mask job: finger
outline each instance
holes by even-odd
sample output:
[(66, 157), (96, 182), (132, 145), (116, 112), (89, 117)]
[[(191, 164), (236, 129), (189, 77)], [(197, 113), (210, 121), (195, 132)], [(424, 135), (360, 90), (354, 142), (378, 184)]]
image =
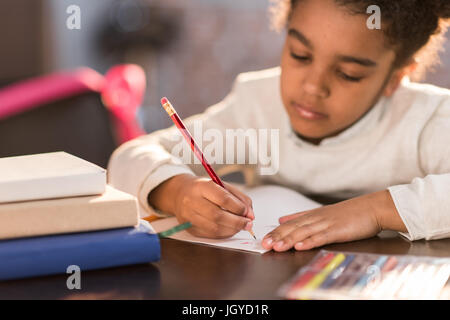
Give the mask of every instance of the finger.
[(267, 237), (267, 234), (263, 239), (261, 243), (262, 247), (268, 250), (272, 250), (273, 249), (273, 245), (274, 243), (272, 239), (273, 238)]
[(247, 210), (245, 215), (249, 218), (253, 220), (255, 217), (253, 209), (252, 199), (236, 187), (228, 183), (224, 183), (226, 188), (234, 195), (239, 199), (246, 204), (247, 208)]
[(234, 229), (223, 226), (218, 225), (196, 212), (190, 216), (190, 222), (192, 223), (193, 227), (187, 230), (192, 234), (199, 237), (212, 238), (220, 239), (230, 237), (238, 232)]
[(305, 217), (299, 217), (295, 220), (291, 220), (282, 224), (267, 234), (264, 238), (271, 238), (271, 239), (274, 243), (280, 240), (293, 231), (303, 226), (303, 225), (315, 222), (315, 220), (311, 220), (308, 216), (303, 216)]
[(247, 205), (250, 207), (252, 207), (252, 202), (251, 198), (241, 191), (240, 189), (233, 185), (228, 183), (224, 183), (227, 190), (228, 190), (232, 193)]
[(314, 223), (312, 224), (306, 224), (294, 230), (273, 244), (273, 249), (276, 251), (285, 251), (290, 249), (295, 246), (296, 243), (301, 242), (306, 239), (322, 232), (324, 228), (320, 223)]
[(262, 246), (266, 249), (270, 250), (273, 249), (274, 244), (276, 243), (300, 226), (300, 222), (296, 221), (295, 223), (289, 222), (281, 225), (276, 228), (264, 236), (262, 243)]
[(294, 247), (295, 247), (296, 250), (307, 250), (322, 246), (331, 242), (333, 241), (329, 238), (329, 233), (325, 231), (326, 232), (321, 232), (314, 235), (301, 241), (296, 243)]
[(203, 197), (217, 205), (225, 210), (237, 215), (244, 216), (246, 212), (246, 206), (244, 202), (243, 202), (229, 191), (221, 187), (212, 181), (211, 182), (210, 187), (204, 189), (202, 193)]
[(304, 215), (310, 211), (302, 211), (304, 212), (300, 212), (288, 215), (283, 216), (279, 218), (279, 223), (282, 224), (292, 220), (303, 215)]
[(221, 209), (215, 204), (206, 199), (201, 199), (203, 200), (198, 201), (193, 205), (194, 210), (199, 214), (208, 220), (215, 224), (236, 230), (236, 232), (244, 229), (249, 228), (250, 219), (246, 217), (242, 217)]

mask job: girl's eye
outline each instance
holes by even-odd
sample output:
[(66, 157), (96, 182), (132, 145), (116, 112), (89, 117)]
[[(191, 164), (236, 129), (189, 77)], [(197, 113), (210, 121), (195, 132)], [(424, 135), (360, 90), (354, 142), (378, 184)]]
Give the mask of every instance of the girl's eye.
[(362, 77), (353, 77), (346, 74), (342, 72), (338, 72), (341, 78), (342, 78), (347, 81), (352, 82), (359, 82), (364, 78)]
[(305, 56), (297, 55), (291, 52), (290, 54), (293, 59), (294, 57), (294, 59), (302, 62), (306, 62), (311, 60), (312, 59), (308, 56)]

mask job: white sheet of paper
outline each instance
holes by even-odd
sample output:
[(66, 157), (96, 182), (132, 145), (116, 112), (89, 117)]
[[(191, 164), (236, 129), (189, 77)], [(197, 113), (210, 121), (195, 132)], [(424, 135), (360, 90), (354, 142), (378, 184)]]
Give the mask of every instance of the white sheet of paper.
[[(283, 187), (272, 185), (265, 185), (250, 189), (243, 189), (246, 194), (252, 199), (255, 218), (253, 225), (253, 230), (257, 239), (256, 240), (246, 231), (241, 231), (230, 238), (226, 239), (211, 239), (196, 237), (185, 231), (178, 232), (168, 238), (185, 241), (232, 249), (263, 253), (268, 251), (261, 246), (261, 241), (266, 234), (271, 231), (279, 225), (278, 219), (283, 216), (294, 213), (319, 207), (322, 205), (292, 190)], [(173, 227), (179, 224), (175, 217), (171, 217), (158, 220), (151, 223), (156, 232), (160, 232)]]

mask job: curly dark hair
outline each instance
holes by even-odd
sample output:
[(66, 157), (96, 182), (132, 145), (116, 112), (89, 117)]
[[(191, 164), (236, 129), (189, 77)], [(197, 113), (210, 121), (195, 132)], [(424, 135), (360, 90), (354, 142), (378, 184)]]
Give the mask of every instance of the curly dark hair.
[[(439, 58), (439, 52), (442, 48), (445, 33), (450, 21), (450, 0), (334, 0), (337, 5), (345, 7), (353, 14), (367, 14), (366, 11), (370, 5), (376, 5), (380, 7), (382, 18), (382, 30), (386, 36), (387, 44), (394, 48), (396, 55), (396, 60), (393, 67), (399, 68), (408, 64), (414, 56), (419, 62), (419, 66), (415, 73), (413, 78), (418, 79), (428, 70), (440, 63)], [(271, 8), (272, 18), (272, 25), (278, 30), (284, 28), (287, 24), (295, 7), (301, 0), (272, 0), (273, 4)]]

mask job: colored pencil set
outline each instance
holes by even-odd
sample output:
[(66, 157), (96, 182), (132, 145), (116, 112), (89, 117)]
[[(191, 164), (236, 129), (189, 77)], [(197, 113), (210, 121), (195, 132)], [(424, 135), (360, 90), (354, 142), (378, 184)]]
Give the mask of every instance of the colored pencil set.
[(298, 271), (294, 277), (280, 288), (279, 295), (287, 299), (350, 299), (373, 300), (450, 300), (450, 258), (444, 258), (396, 255), (385, 255), (362, 253), (340, 252), (321, 250), (309, 264)]

